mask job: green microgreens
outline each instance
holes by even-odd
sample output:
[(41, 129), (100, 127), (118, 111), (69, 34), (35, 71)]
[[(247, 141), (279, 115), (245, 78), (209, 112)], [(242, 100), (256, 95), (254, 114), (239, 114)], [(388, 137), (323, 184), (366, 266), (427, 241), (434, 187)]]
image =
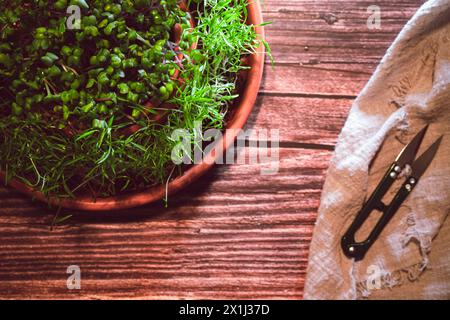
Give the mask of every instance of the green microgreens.
[[(6, 27), (0, 27), (0, 38), (4, 41), (18, 40), (25, 41), (16, 31), (24, 17), (32, 19), (26, 25), (33, 34), (23, 52), (10, 46), (0, 45), (0, 91), (4, 91), (0, 106), (0, 168), (7, 173), (7, 179), (16, 178), (48, 195), (74, 198), (77, 194), (88, 193), (94, 198), (115, 195), (119, 193), (167, 183), (174, 175), (175, 168), (180, 175), (183, 169), (174, 165), (171, 159), (171, 152), (177, 142), (169, 138), (175, 129), (185, 129), (194, 135), (194, 123), (202, 123), (203, 128), (223, 128), (228, 108), (239, 93), (237, 86), (238, 73), (247, 68), (242, 62), (242, 57), (253, 53), (263, 41), (257, 38), (254, 26), (245, 25), (247, 0), (204, 0), (190, 1), (189, 6), (196, 14), (196, 28), (188, 30), (189, 16), (175, 6), (176, 0), (146, 1), (114, 1), (85, 1), (88, 20), (83, 21), (82, 36), (65, 36), (68, 31), (61, 27), (61, 18), (54, 19), (44, 13), (48, 5), (42, 6), (42, 1), (27, 1), (24, 7), (27, 13), (13, 6), (0, 13), (0, 22), (6, 23)], [(178, 52), (170, 41), (168, 31), (178, 21), (184, 26)], [(153, 96), (177, 108), (158, 107), (148, 110), (144, 105)], [(60, 13), (68, 1), (58, 0), (49, 14)], [(174, 66), (182, 70), (177, 85), (170, 79)], [(164, 121), (153, 121), (151, 115), (156, 112), (164, 112)], [(124, 133), (131, 124), (138, 124), (140, 129), (130, 134)], [(131, 27), (140, 23), (148, 23), (147, 32)], [(51, 21), (45, 27), (43, 22), (33, 10), (41, 12), (43, 20)], [(134, 79), (126, 72), (127, 67), (136, 70)], [(190, 49), (194, 41), (198, 48)], [(96, 52), (88, 50), (94, 44)], [(167, 56), (163, 58), (159, 53), (164, 51)], [(133, 57), (142, 57), (132, 62)]]

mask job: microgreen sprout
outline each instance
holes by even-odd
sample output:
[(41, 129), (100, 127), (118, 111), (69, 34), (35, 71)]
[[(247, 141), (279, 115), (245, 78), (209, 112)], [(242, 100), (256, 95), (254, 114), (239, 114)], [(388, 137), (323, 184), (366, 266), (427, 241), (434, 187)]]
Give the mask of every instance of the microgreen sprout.
[[(58, 0), (50, 4), (46, 1), (35, 0), (21, 1), (13, 0), (7, 3), (0, 14), (0, 169), (7, 173), (7, 180), (15, 178), (46, 194), (63, 198), (88, 193), (94, 198), (109, 196), (157, 185), (162, 185), (183, 172), (183, 167), (176, 167), (171, 160), (171, 151), (176, 143), (170, 139), (171, 133), (180, 128), (193, 132), (194, 124), (200, 122), (204, 128), (223, 129), (228, 110), (239, 93), (237, 82), (239, 72), (248, 69), (242, 58), (253, 53), (263, 41), (257, 37), (254, 26), (245, 24), (248, 0), (199, 0), (186, 3), (195, 18), (195, 27), (191, 28), (191, 15), (181, 9), (176, 0), (144, 0), (134, 1), (116, 0), (76, 1)], [(67, 5), (77, 4), (82, 11), (81, 30), (67, 30), (65, 23)], [(179, 44), (173, 41), (173, 30), (177, 24), (183, 30)], [(138, 127), (129, 133), (129, 127)]]

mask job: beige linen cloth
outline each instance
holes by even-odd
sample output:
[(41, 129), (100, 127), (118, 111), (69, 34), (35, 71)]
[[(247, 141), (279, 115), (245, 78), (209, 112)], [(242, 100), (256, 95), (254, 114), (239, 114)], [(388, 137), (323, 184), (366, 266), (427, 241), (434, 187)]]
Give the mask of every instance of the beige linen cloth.
[[(425, 3), (407, 24), (387, 52), (371, 79), (355, 101), (347, 121), (340, 135), (334, 156), (325, 183), (318, 217), (312, 241), (304, 297), (308, 299), (352, 299), (367, 298), (390, 299), (450, 299), (450, 221), (445, 222), (450, 209), (450, 0), (433, 0)], [(419, 151), (418, 156), (441, 135), (445, 135), (435, 158), (422, 178), (362, 261), (355, 262), (343, 255), (339, 240), (399, 152), (426, 123), (430, 126)], [(361, 229), (360, 240), (371, 230), (379, 216), (373, 215)], [(387, 195), (387, 204), (402, 182), (400, 178)]]

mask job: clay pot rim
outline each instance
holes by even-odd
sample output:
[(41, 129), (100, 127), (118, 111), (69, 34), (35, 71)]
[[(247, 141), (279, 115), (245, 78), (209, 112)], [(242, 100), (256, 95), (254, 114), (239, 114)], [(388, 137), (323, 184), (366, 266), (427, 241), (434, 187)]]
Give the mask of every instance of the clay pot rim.
[[(78, 197), (74, 199), (68, 198), (63, 198), (47, 197), (41, 192), (34, 190), (17, 179), (13, 179), (8, 182), (8, 185), (33, 198), (57, 207), (61, 207), (69, 209), (91, 211), (103, 211), (128, 209), (148, 204), (163, 199), (166, 195), (166, 186), (162, 185), (138, 191), (111, 197), (94, 199), (88, 196)], [(261, 45), (256, 53), (249, 57), (249, 64), (251, 68), (249, 72), (245, 88), (241, 96), (241, 100), (239, 104), (235, 109), (235, 114), (228, 124), (225, 131), (222, 139), (218, 143), (223, 143), (223, 153), (235, 141), (237, 132), (243, 128), (254, 106), (262, 79), (264, 64), (265, 47)], [(208, 171), (215, 164), (215, 159), (222, 156), (222, 154), (214, 155), (210, 154), (206, 155), (202, 162), (191, 167), (182, 175), (169, 182), (167, 189), (167, 194), (172, 194), (180, 190), (195, 181)], [(260, 4), (258, 0), (248, 2), (248, 23), (255, 25), (258, 36), (264, 39), (264, 28), (259, 25), (263, 22)], [(4, 181), (5, 177), (5, 173), (0, 170), (0, 179)]]

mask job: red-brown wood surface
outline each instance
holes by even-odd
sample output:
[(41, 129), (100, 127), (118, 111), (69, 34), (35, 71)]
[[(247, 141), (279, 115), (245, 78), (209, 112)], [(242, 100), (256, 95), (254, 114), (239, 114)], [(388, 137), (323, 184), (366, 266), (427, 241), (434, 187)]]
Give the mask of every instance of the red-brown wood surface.
[[(0, 298), (72, 298), (95, 299), (121, 298), (172, 299), (301, 298), (306, 274), (308, 251), (326, 172), (333, 148), (352, 102), (369, 78), (385, 51), (406, 22), (424, 1), (420, 0), (387, 1), (383, 0), (264, 0), (265, 19), (274, 23), (265, 30), (276, 62), (273, 69), (268, 62), (259, 100), (248, 122), (248, 129), (280, 129), (280, 150), (279, 173), (275, 175), (260, 175), (260, 165), (219, 165), (185, 191), (171, 197), (168, 209), (159, 203), (123, 212), (91, 213), (62, 212), (75, 215), (68, 223), (49, 230), (55, 212), (7, 188), (0, 187)], [(78, 265), (81, 269), (81, 290), (67, 290), (67, 269), (68, 265)], [(381, 30), (371, 30), (366, 26), (369, 5), (378, 5), (382, 11)]]

